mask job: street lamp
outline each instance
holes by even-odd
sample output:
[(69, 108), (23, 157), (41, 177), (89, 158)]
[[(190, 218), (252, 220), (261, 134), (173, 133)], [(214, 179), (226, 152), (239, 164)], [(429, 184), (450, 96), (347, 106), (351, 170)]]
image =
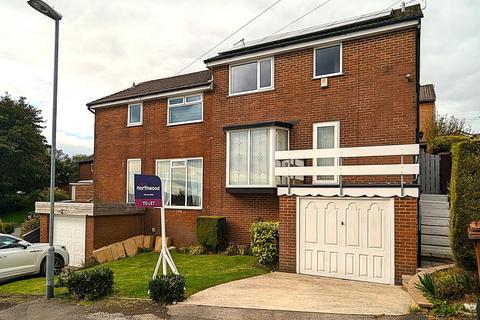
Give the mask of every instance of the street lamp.
[(58, 56), (59, 34), (59, 21), (61, 20), (62, 16), (46, 3), (41, 0), (29, 0), (27, 2), (31, 7), (52, 19), (55, 21), (55, 36), (54, 59), (53, 99), (52, 135), (51, 152), (51, 163), (50, 186), (50, 209), (49, 232), (49, 245), (47, 253), (46, 276), (46, 298), (48, 299), (53, 297), (54, 289), (54, 268), (55, 250), (53, 245), (54, 219), (55, 189), (55, 165), (56, 143), (57, 102), (57, 93), (58, 71)]

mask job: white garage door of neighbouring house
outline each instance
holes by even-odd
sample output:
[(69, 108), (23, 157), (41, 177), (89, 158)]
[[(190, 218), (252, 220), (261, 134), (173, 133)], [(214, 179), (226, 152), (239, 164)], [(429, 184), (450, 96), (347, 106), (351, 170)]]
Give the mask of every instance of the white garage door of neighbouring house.
[(78, 267), (81, 266), (85, 258), (85, 238), (86, 216), (65, 216), (55, 215), (54, 230), (54, 245), (64, 245), (67, 249), (70, 259), (70, 265)]
[(298, 199), (298, 229), (297, 240), (299, 253), (297, 258), (299, 273), (323, 276), (390, 284), (394, 284), (393, 273), (393, 251), (394, 245), (393, 218), (394, 214), (393, 199), (379, 198), (324, 198), (307, 197)]

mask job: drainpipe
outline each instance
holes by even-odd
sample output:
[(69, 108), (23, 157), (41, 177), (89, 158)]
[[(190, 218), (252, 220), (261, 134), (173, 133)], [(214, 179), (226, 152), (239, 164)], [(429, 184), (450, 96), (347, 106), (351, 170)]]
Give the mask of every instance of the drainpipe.
[[(416, 32), (416, 143), (419, 144), (420, 140), (420, 131), (419, 127), (420, 123), (419, 117), (420, 117), (419, 103), (420, 81), (420, 45), (421, 23), (420, 18), (419, 20)], [(417, 198), (417, 267), (421, 266), (421, 226), (420, 203), (420, 198)], [(420, 197), (420, 191), (419, 194)]]

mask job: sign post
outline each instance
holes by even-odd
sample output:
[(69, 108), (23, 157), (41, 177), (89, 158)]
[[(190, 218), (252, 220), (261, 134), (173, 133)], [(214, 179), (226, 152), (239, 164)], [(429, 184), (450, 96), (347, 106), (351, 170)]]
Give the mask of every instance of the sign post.
[(165, 211), (162, 200), (161, 181), (158, 176), (140, 175), (136, 174), (134, 175), (135, 195), (135, 203), (138, 208), (159, 208), (161, 212), (161, 228), (162, 244), (161, 249), (153, 275), (151, 279), (156, 279), (160, 265), (162, 266), (163, 275), (167, 275), (167, 264), (174, 274), (178, 274), (178, 272), (171, 255), (167, 247), (166, 241), (165, 220)]

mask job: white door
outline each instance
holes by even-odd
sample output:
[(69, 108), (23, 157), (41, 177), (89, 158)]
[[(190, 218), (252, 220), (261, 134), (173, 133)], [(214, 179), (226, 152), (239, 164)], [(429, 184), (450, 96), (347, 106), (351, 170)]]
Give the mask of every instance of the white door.
[(393, 250), (394, 246), (393, 231), (393, 199), (377, 198), (322, 198), (306, 197), (298, 199), (298, 235), (297, 239), (299, 252), (298, 259), (298, 269), (300, 273), (323, 276), (390, 284), (394, 284), (393, 269)]
[(65, 216), (55, 215), (54, 232), (54, 245), (61, 245), (65, 246), (69, 254), (70, 260), (70, 265), (78, 267), (81, 266), (85, 258), (85, 244), (86, 216)]

